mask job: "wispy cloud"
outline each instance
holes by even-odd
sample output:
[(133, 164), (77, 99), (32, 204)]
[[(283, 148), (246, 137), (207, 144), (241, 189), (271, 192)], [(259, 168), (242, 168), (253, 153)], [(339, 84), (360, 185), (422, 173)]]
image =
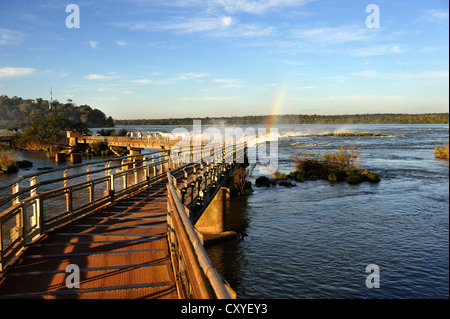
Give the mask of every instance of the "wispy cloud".
[(415, 22), (419, 22), (436, 23), (448, 22), (449, 18), (449, 11), (447, 10), (438, 10), (432, 9), (434, 10), (427, 10), (423, 11), (422, 15), (421, 15), (417, 18)]
[(218, 83), (222, 84), (221, 87), (226, 88), (240, 88), (244, 86), (240, 84), (240, 79), (223, 78), (219, 78), (213, 80), (214, 83)]
[(300, 38), (310, 42), (318, 43), (322, 44), (337, 43), (341, 43), (355, 41), (363, 41), (368, 39), (367, 33), (367, 29), (360, 26), (352, 25), (342, 25), (344, 26), (332, 27), (327, 27), (308, 29), (299, 29), (291, 31), (291, 35), (296, 38)]
[(158, 22), (152, 21), (130, 22), (112, 23), (112, 25), (130, 30), (141, 30), (155, 32), (171, 31), (180, 34), (187, 34), (200, 33), (206, 36), (213, 37), (257, 37), (270, 35), (274, 33), (275, 28), (271, 26), (262, 26), (254, 24), (241, 24), (235, 19), (229, 16), (209, 16), (183, 18), (179, 17), (171, 21)]
[(126, 41), (120, 40), (118, 41), (116, 41), (116, 43), (118, 46), (122, 46), (122, 47), (126, 46), (130, 46), (132, 44)]
[(381, 73), (375, 70), (366, 70), (359, 72), (353, 73), (353, 75), (358, 77), (375, 78), (379, 78), (395, 80), (401, 80), (430, 79), (440, 79), (449, 78), (449, 71), (444, 70), (426, 71), (414, 73)]
[(84, 79), (89, 80), (109, 80), (118, 79), (119, 77), (115, 72), (111, 72), (106, 75), (96, 74), (91, 74), (84, 76)]
[(18, 44), (24, 41), (25, 39), (25, 35), (24, 33), (19, 31), (1, 28), (0, 29), (0, 45), (13, 45)]
[(317, 86), (302, 86), (297, 88), (300, 90), (308, 90), (317, 88)]
[(33, 68), (26, 68), (8, 67), (2, 67), (4, 68), (0, 68), (0, 78), (7, 78), (25, 76), (34, 74), (37, 71)]
[(238, 13), (263, 14), (268, 12), (277, 8), (296, 7), (301, 7), (315, 0), (237, 0), (211, 0), (207, 1), (201, 0), (172, 0), (170, 1), (158, 0), (162, 5), (182, 7), (199, 7), (205, 10), (210, 11), (224, 10), (229, 13)]
[(356, 101), (365, 100), (363, 101), (372, 100), (397, 100), (404, 99), (405, 97), (401, 95), (389, 96), (367, 95), (351, 95), (347, 96), (331, 96), (327, 99), (332, 100), (341, 100), (352, 101)]
[(182, 73), (184, 74), (180, 74), (175, 80), (187, 80), (203, 78), (209, 76), (209, 74), (207, 73)]
[(90, 44), (91, 48), (96, 49), (98, 49), (99, 45), (100, 44), (96, 41), (93, 40), (89, 41), (89, 46)]
[(303, 6), (308, 3), (313, 1), (309, 0), (267, 0), (251, 1), (221, 0), (213, 0), (212, 2), (223, 7), (227, 11), (231, 13), (239, 12), (243, 12), (255, 14), (261, 14), (265, 13), (270, 10), (277, 8), (288, 7), (296, 7)]
[(372, 47), (360, 48), (355, 50), (350, 54), (353, 56), (358, 56), (362, 57), (371, 56), (377, 56), (381, 55), (398, 54), (403, 53), (403, 52), (398, 45), (388, 44), (384, 44), (386, 45), (370, 46)]
[(104, 97), (96, 96), (98, 97), (93, 97), (94, 100), (103, 101), (117, 101), (121, 100), (119, 98), (114, 96), (112, 97)]
[(197, 98), (185, 97), (184, 96), (183, 101), (232, 101), (236, 99), (236, 97), (228, 97), (219, 96), (215, 97), (207, 97)]

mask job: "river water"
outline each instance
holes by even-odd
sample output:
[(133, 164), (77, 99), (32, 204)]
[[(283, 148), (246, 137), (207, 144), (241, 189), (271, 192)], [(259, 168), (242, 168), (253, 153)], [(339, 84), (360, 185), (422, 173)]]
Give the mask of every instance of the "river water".
[[(449, 298), (449, 160), (435, 159), (433, 149), (449, 139), (449, 125), (279, 125), (278, 162), (280, 172), (288, 173), (295, 169), (291, 156), (304, 150), (315, 153), (335, 150), (340, 146), (357, 145), (362, 151), (360, 158), (363, 167), (380, 174), (381, 182), (377, 184), (363, 183), (355, 186), (342, 182), (333, 184), (323, 180), (307, 181), (292, 188), (277, 186), (269, 188), (254, 188), (254, 193), (248, 197), (232, 199), (227, 216), (228, 228), (237, 230), (246, 235), (243, 239), (206, 247), (212, 262), (241, 298), (286, 298), (290, 299), (343, 298)], [(378, 265), (380, 288), (366, 288), (366, 267), (370, 264)], [(331, 132), (369, 132), (386, 134), (381, 137), (320, 137), (316, 135)], [(144, 132), (170, 132), (176, 126), (143, 126), (132, 128)], [(256, 166), (251, 181), (262, 175), (272, 177), (262, 166)], [(0, 177), (0, 185), (12, 177)], [(21, 153), (21, 159), (27, 159), (27, 154)]]

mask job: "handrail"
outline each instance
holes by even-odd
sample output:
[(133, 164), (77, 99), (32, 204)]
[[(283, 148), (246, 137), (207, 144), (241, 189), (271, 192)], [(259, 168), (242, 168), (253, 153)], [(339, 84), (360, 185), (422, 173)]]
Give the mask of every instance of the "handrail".
[[(217, 297), (221, 299), (232, 299), (223, 281), (212, 264), (192, 224), (189, 219), (183, 206), (178, 196), (172, 180), (171, 170), (167, 174), (168, 178), (168, 182), (167, 186), (168, 190), (169, 201), (174, 203), (171, 213), (175, 214), (175, 218), (179, 218), (182, 223), (182, 227), (178, 227), (174, 230), (176, 234), (183, 233), (187, 234), (189, 241), (188, 243), (184, 242), (179, 242), (179, 245), (185, 245), (192, 246), (193, 249), (197, 258), (196, 260), (202, 269), (203, 273), (209, 281)], [(192, 262), (191, 259), (185, 262)]]
[(7, 188), (11, 187), (16, 184), (19, 183), (25, 179), (52, 173), (66, 170), (67, 168), (72, 169), (81, 167), (89, 165), (93, 165), (110, 162), (111, 161), (115, 161), (127, 159), (133, 157), (142, 156), (146, 156), (159, 153), (168, 153), (168, 150), (158, 150), (160, 151), (155, 151), (143, 154), (135, 155), (130, 155), (119, 157), (114, 157), (103, 160), (96, 161), (92, 162), (73, 165), (67, 166), (69, 167), (57, 168), (53, 169), (34, 173), (21, 176), (15, 180), (6, 185), (0, 187), (0, 191)]

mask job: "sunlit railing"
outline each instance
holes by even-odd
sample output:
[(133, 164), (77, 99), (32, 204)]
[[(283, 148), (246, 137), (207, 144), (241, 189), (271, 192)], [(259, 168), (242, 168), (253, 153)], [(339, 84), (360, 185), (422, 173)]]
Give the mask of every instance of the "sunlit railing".
[[(206, 161), (195, 164), (187, 164), (171, 170), (167, 173), (168, 179), (168, 238), (174, 272), (176, 276), (177, 289), (182, 298), (194, 298), (207, 299), (214, 298), (225, 299), (236, 298), (236, 294), (232, 289), (220, 276), (212, 264), (193, 225), (193, 221), (199, 218), (197, 207), (201, 210), (207, 205), (229, 176), (239, 164), (236, 158), (237, 148), (229, 149), (225, 148), (217, 152)], [(181, 180), (181, 188), (177, 181), (176, 174)], [(243, 144), (237, 147), (245, 148)]]
[[(20, 181), (29, 177), (31, 186), (18, 190), (18, 180), (13, 184), (13, 195), (7, 196), (4, 200), (13, 202), (12, 206), (0, 213), (0, 272), (4, 269), (25, 245), (32, 243), (44, 233), (50, 230), (61, 226), (71, 221), (128, 195), (133, 192), (145, 187), (162, 178), (175, 164), (171, 162), (168, 155), (160, 154), (149, 161), (145, 154), (119, 158), (119, 164), (115, 165), (112, 160), (107, 161), (104, 168), (91, 171), (87, 168), (85, 172), (67, 176), (67, 169), (63, 172), (63, 177), (37, 183), (35, 177), (26, 176), (19, 179)], [(63, 182), (63, 187), (38, 192), (40, 186)], [(29, 196), (20, 201), (19, 196), (28, 193)], [(93, 177), (94, 173), (99, 176), (102, 172), (105, 176)], [(68, 181), (77, 181), (69, 186)], [(79, 181), (81, 177), (86, 180)]]

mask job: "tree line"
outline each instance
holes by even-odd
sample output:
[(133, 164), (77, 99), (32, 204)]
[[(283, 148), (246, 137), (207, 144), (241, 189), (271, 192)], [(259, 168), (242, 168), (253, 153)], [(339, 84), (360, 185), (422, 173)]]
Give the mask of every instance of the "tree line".
[(66, 119), (73, 123), (79, 123), (89, 127), (114, 127), (114, 121), (111, 116), (107, 117), (103, 112), (88, 105), (83, 105), (77, 106), (69, 98), (66, 103), (62, 103), (56, 100), (52, 102), (52, 108), (49, 112), (49, 101), (41, 98), (31, 99), (25, 99), (15, 96), (11, 98), (5, 95), (0, 95), (0, 128), (22, 129), (20, 128), (26, 125), (27, 119), (41, 119), (51, 117), (58, 117)]
[[(392, 114), (364, 114), (342, 115), (312, 115), (296, 114), (276, 115), (276, 124), (449, 124), (449, 113), (435, 113), (413, 114)], [(222, 123), (229, 125), (252, 125), (265, 124), (271, 122), (272, 116), (260, 116), (243, 116), (192, 118), (147, 119), (117, 120), (113, 121), (117, 125), (192, 125), (194, 120), (201, 120), (203, 125), (215, 125)]]

